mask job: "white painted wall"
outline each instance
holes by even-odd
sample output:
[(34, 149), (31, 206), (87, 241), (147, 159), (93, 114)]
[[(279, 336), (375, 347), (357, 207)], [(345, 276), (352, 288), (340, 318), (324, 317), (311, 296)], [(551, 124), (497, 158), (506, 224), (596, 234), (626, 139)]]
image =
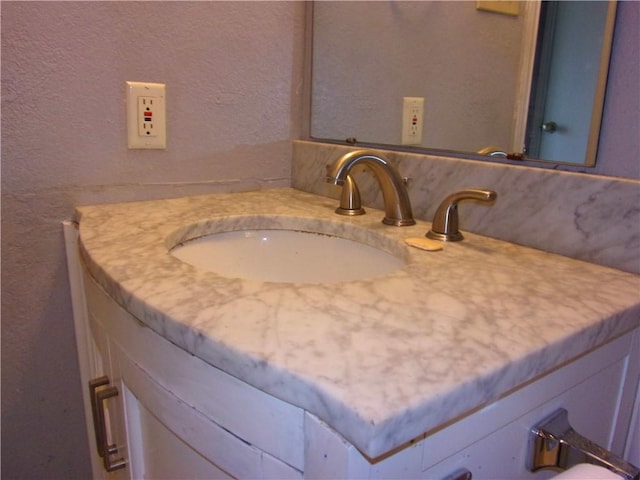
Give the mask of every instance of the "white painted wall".
[[(60, 221), (71, 218), (74, 205), (290, 185), (291, 139), (298, 138), (302, 68), (304, 5), (298, 2), (2, 2), (2, 478), (21, 479), (86, 479), (90, 476), (61, 226)], [(128, 151), (125, 144), (125, 80), (167, 83), (168, 146), (165, 151)]]

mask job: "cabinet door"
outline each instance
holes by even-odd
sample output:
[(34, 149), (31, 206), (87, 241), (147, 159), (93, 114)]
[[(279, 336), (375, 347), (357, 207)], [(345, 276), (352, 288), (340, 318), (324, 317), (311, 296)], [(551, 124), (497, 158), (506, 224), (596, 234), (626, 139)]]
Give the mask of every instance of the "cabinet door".
[[(116, 451), (109, 456), (107, 463), (118, 465), (124, 462), (125, 466), (107, 473), (102, 456), (99, 460), (101, 467), (93, 476), (102, 480), (141, 479), (209, 479), (224, 480), (232, 477), (200, 454), (167, 427), (156, 415), (163, 417), (169, 415), (181, 417), (175, 421), (187, 430), (202, 428), (203, 421), (191, 421), (192, 409), (187, 409), (186, 415), (179, 415), (180, 401), (160, 391), (139, 367), (134, 364), (116, 341), (107, 334), (103, 322), (109, 322), (110, 312), (95, 308), (92, 288), (88, 288), (89, 322), (96, 378), (108, 379), (108, 383), (97, 389), (117, 389), (117, 395), (92, 408), (99, 408), (103, 411), (106, 441)], [(140, 396), (149, 404), (149, 408), (140, 400)], [(96, 434), (96, 446), (101, 442)], [(154, 408), (161, 411), (153, 413)]]
[[(111, 396), (118, 374), (111, 369), (108, 340), (99, 327), (91, 324), (85, 289), (85, 283), (82, 264), (78, 249), (78, 226), (72, 222), (63, 222), (63, 228), (74, 321), (74, 326), (79, 364), (88, 441), (90, 449), (92, 472), (93, 479), (115, 479), (130, 478), (127, 467), (108, 472), (105, 468), (105, 463), (99, 445), (104, 443), (121, 445), (118, 450), (122, 451), (125, 444), (122, 428), (112, 428), (122, 417), (124, 411), (121, 396)], [(95, 428), (96, 422), (105, 427), (98, 432)], [(116, 458), (122, 458), (122, 453), (115, 453)]]
[(129, 417), (130, 436), (137, 441), (132, 441), (131, 447), (133, 471), (135, 479), (146, 479), (183, 480), (186, 476), (193, 480), (223, 480), (232, 478), (223, 470), (207, 459), (176, 435), (133, 395), (128, 389), (125, 395)]
[[(85, 287), (92, 335), (98, 350), (107, 354), (110, 377), (121, 393), (125, 409), (121, 410), (119, 404), (107, 405), (110, 414), (114, 410), (111, 420), (113, 442), (127, 452), (127, 470), (133, 479), (206, 479), (255, 478), (284, 480), (301, 478), (300, 471), (283, 461), (264, 451), (252, 442), (242, 438), (237, 432), (222, 426), (208, 414), (212, 408), (198, 409), (191, 401), (194, 397), (193, 389), (209, 392), (213, 384), (218, 386), (210, 392), (218, 405), (205, 404), (216, 409), (236, 403), (242, 405), (247, 402), (244, 396), (254, 397), (247, 393), (248, 386), (244, 386), (240, 395), (228, 398), (229, 394), (236, 391), (234, 383), (216, 381), (221, 374), (186, 354), (145, 327), (115, 303), (89, 276), (85, 275)], [(232, 411), (247, 417), (245, 423), (254, 422), (253, 429), (269, 428), (273, 421), (261, 421), (260, 411), (272, 417), (280, 413), (284, 407), (269, 408), (273, 405), (263, 392), (259, 392), (259, 398), (267, 400), (266, 405), (254, 403), (255, 407)], [(166, 380), (174, 370), (180, 378), (172, 382)], [(197, 398), (208, 396), (200, 392)], [(287, 453), (287, 449), (275, 449)]]
[[(243, 465), (250, 463), (246, 458), (241, 458), (242, 446), (226, 449), (220, 465), (215, 463), (216, 455), (221, 453), (220, 440), (212, 431), (216, 426), (158, 385), (137, 365), (128, 356), (117, 344), (112, 343), (113, 353), (121, 369), (130, 457), (131, 470), (133, 478), (154, 480), (161, 478), (167, 480), (197, 479), (223, 480), (234, 478), (225, 471), (226, 461), (235, 456), (236, 463)], [(205, 445), (205, 449), (200, 448), (200, 444)], [(248, 472), (242, 472), (248, 477)], [(206, 449), (213, 450), (213, 454)]]
[(96, 318), (89, 312), (89, 327), (92, 335), (95, 375), (89, 383), (89, 389), (92, 400), (92, 411), (95, 445), (92, 455), (99, 457), (98, 461), (100, 465), (97, 473), (94, 467), (94, 478), (113, 480), (133, 479), (131, 471), (127, 425), (127, 413), (125, 407), (125, 388), (117, 359), (112, 356), (112, 346)]

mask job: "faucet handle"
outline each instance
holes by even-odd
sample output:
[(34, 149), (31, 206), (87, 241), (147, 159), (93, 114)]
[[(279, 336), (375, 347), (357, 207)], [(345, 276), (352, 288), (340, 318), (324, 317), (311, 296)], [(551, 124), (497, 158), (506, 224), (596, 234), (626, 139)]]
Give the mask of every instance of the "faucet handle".
[(464, 238), (458, 227), (459, 222), (457, 209), (459, 201), (466, 200), (475, 200), (487, 202), (493, 202), (497, 197), (497, 193), (491, 190), (475, 189), (466, 189), (454, 193), (446, 197), (441, 203), (437, 209), (434, 218), (431, 229), (427, 232), (426, 237), (437, 240), (444, 241), (459, 241)]

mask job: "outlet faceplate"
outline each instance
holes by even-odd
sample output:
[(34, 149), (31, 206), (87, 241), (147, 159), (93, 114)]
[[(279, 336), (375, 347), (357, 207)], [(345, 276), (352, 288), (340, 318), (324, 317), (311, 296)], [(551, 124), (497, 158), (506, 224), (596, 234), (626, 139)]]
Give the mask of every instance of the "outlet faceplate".
[(424, 114), (424, 97), (404, 97), (403, 100), (402, 125), (402, 133), (401, 144), (406, 145), (420, 145), (422, 142), (422, 137)]
[(166, 103), (165, 84), (127, 81), (127, 119), (128, 149), (166, 149)]

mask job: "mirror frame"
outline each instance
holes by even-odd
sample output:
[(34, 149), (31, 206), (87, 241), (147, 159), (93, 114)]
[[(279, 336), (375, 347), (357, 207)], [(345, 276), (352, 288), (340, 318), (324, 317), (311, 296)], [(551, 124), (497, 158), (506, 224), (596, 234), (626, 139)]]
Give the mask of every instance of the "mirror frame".
[[(566, 162), (551, 160), (529, 158), (525, 156), (521, 158), (511, 158), (497, 157), (470, 152), (434, 148), (430, 147), (362, 142), (349, 138), (344, 140), (316, 138), (311, 135), (314, 30), (313, 25), (315, 0), (311, 0), (304, 3), (304, 47), (301, 120), (301, 135), (303, 140), (320, 143), (344, 145), (419, 154), (477, 160), (490, 162), (552, 169), (562, 166), (564, 170), (583, 172), (587, 169), (595, 167), (603, 113), (616, 16), (617, 0), (609, 0), (600, 60), (600, 65), (591, 117), (586, 156), (584, 163)], [(523, 49), (523, 54), (531, 53), (529, 62), (520, 69), (517, 89), (519, 101), (513, 110), (517, 112), (513, 138), (524, 143), (527, 125), (527, 113), (531, 101), (532, 77), (536, 57), (535, 52), (539, 23), (540, 2), (524, 2), (524, 7), (527, 11), (529, 20), (525, 24), (523, 35), (527, 40)]]

